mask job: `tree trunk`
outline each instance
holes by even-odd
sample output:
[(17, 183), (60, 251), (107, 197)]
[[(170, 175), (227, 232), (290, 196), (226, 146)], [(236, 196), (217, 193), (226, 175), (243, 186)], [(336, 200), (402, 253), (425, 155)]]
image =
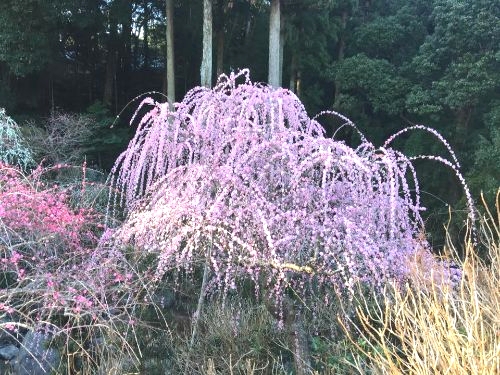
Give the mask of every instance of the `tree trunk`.
[(472, 107), (464, 107), (455, 111), (455, 116), (456, 120), (455, 131), (456, 147), (460, 149), (464, 147), (468, 130), (470, 120), (472, 112)]
[(115, 85), (116, 65), (116, 47), (115, 43), (116, 35), (116, 25), (112, 24), (110, 27), (110, 34), (108, 42), (108, 49), (106, 61), (106, 69), (104, 87), (103, 100), (103, 104), (109, 108), (111, 108), (113, 101), (113, 90)]
[[(347, 10), (343, 10), (341, 18), (341, 31), (339, 41), (337, 56), (337, 62), (342, 62), (344, 58), (345, 44), (345, 32), (347, 20)], [(341, 89), (339, 80), (335, 80), (334, 103), (334, 107), (337, 107), (339, 104)]]
[(149, 67), (150, 63), (149, 40), (149, 23), (150, 11), (148, 3), (150, 3), (146, 0), (144, 2), (144, 11), (143, 30), (144, 34), (143, 35), (143, 45), (144, 53), (143, 51), (144, 59), (144, 65), (143, 67), (146, 71)]
[(311, 368), (310, 358), (310, 354), (308, 346), (308, 337), (301, 320), (301, 314), (297, 314), (291, 326), (291, 347), (293, 348), (295, 375), (305, 375), (310, 374)]
[(287, 345), (293, 355), (294, 367), (294, 374), (299, 375), (306, 375), (311, 373), (311, 368), (310, 355), (308, 341), (308, 334), (303, 324), (303, 315), (297, 302), (294, 298), (284, 295), (281, 306), (277, 306), (275, 297), (268, 293), (263, 293), (263, 301), (269, 313), (283, 324), (288, 336)]
[(271, 0), (270, 18), (269, 41), (269, 59), (268, 82), (270, 86), (277, 87), (281, 86), (279, 69), (280, 65), (280, 0)]
[(301, 78), (301, 69), (297, 70), (296, 87), (296, 93), (297, 97), (301, 98), (301, 83), (302, 85)]
[(51, 107), (51, 115), (55, 115), (55, 107), (54, 90), (53, 79), (52, 74), (50, 74), (49, 83)]
[(132, 42), (133, 40), (132, 60), (132, 67), (135, 71), (136, 70), (138, 69), (140, 65), (139, 61), (140, 51), (140, 40), (138, 36), (137, 35), (133, 35)]
[(297, 58), (295, 50), (293, 50), (292, 53), (290, 67), (290, 75), (289, 88), (291, 92), (297, 93), (296, 87), (297, 79)]
[(166, 0), (166, 47), (167, 51), (166, 64), (166, 70), (165, 74), (166, 80), (166, 93), (168, 101), (171, 105), (175, 102), (175, 82), (174, 59), (174, 41), (173, 8), (173, 0)]
[(88, 88), (87, 86), (88, 92), (88, 102), (89, 104), (94, 102), (93, 91), (93, 72), (91, 71), (88, 75), (88, 82), (87, 80)]
[(216, 10), (214, 27), (216, 31), (215, 40), (216, 38), (216, 81), (220, 75), (223, 74), (224, 66), (224, 54), (225, 40), (225, 36), (226, 8), (225, 10), (226, 4), (220, 0), (216, 2), (217, 5)]
[(104, 91), (103, 98), (103, 104), (110, 108), (113, 103), (113, 92), (115, 82), (116, 66), (116, 56), (115, 51), (109, 51), (108, 53), (106, 65), (106, 71)]
[(212, 85), (212, 0), (203, 0), (204, 9), (203, 26), (203, 50), (201, 66), (200, 71), (201, 85), (210, 88)]
[(283, 78), (282, 80), (283, 72), (283, 59), (284, 55), (285, 35), (285, 28), (284, 30), (285, 19), (284, 15), (281, 15), (280, 20), (280, 39), (279, 44), (280, 42), (279, 55), (279, 86), (282, 86)]
[(224, 32), (223, 30), (219, 30), (218, 29), (216, 38), (217, 40), (217, 45), (216, 66), (216, 72), (218, 78), (223, 72), (224, 56), (224, 47), (225, 37)]
[(122, 45), (120, 78), (123, 77), (126, 79), (120, 79), (121, 89), (120, 95), (124, 95), (122, 93), (128, 92), (129, 87), (129, 81), (128, 77), (132, 76), (131, 75), (132, 67), (132, 47), (131, 43), (132, 33), (132, 25), (133, 21), (132, 16), (133, 10), (132, 5), (130, 1), (123, 1), (122, 3), (127, 12), (126, 17), (124, 17), (124, 21), (123, 26), (121, 37)]
[(339, 42), (339, 46), (337, 58), (339, 61), (343, 60), (344, 56), (345, 44), (345, 33), (348, 13), (346, 9), (342, 12), (341, 21), (341, 33)]

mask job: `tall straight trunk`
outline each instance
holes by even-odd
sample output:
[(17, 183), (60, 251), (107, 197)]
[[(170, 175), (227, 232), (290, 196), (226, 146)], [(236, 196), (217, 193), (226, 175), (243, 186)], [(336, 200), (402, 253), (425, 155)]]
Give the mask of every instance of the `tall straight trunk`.
[(215, 33), (216, 47), (216, 80), (223, 73), (224, 65), (224, 58), (225, 36), (225, 31), (226, 11), (224, 2), (220, 1), (215, 2), (217, 5), (216, 10), (214, 27), (216, 31)]
[(146, 0), (144, 2), (144, 11), (143, 30), (144, 34), (143, 35), (144, 61), (144, 68), (146, 71), (149, 67), (150, 63), (149, 38), (149, 25), (150, 11), (148, 3), (148, 1)]
[(171, 105), (175, 102), (175, 82), (174, 59), (174, 41), (173, 8), (173, 0), (166, 0), (166, 46), (167, 52), (166, 61), (166, 70), (165, 74), (166, 80), (166, 93), (168, 101)]
[(283, 59), (284, 55), (285, 35), (285, 31), (284, 27), (285, 23), (285, 19), (284, 15), (281, 15), (280, 20), (280, 26), (279, 57), (279, 86), (282, 86), (283, 78), (282, 80), (283, 74)]
[(116, 25), (112, 24), (110, 27), (110, 35), (108, 41), (108, 48), (106, 60), (106, 69), (104, 85), (103, 102), (106, 106), (110, 108), (113, 103), (113, 91), (115, 85), (116, 67), (117, 63), (116, 58)]
[(216, 37), (217, 43), (216, 66), (216, 72), (218, 78), (223, 72), (224, 56), (224, 46), (225, 38), (224, 31), (222, 30), (218, 30), (217, 33)]
[(297, 70), (296, 79), (296, 92), (295, 92), (298, 98), (299, 97), (300, 99), (301, 95), (301, 83), (302, 85), (301, 77), (301, 73), (302, 75), (300, 68)]
[(293, 49), (292, 53), (290, 65), (290, 75), (289, 88), (292, 92), (296, 93), (297, 71), (297, 57), (295, 49), (294, 51)]
[(53, 77), (51, 73), (49, 79), (49, 84), (51, 108), (51, 115), (55, 115), (55, 105), (54, 92)]
[(213, 32), (212, 27), (212, 0), (203, 0), (204, 9), (203, 26), (203, 50), (201, 66), (200, 71), (201, 85), (210, 88), (212, 85), (212, 36)]
[(93, 71), (91, 71), (88, 75), (87, 85), (88, 95), (88, 103), (92, 103), (94, 102), (93, 95)]
[(281, 86), (279, 69), (280, 65), (280, 12), (281, 14), (280, 6), (280, 0), (271, 0), (270, 18), (269, 41), (269, 59), (268, 82), (272, 87), (277, 87)]
[[(122, 53), (121, 51), (122, 59), (121, 74), (126, 78), (130, 77), (132, 69), (132, 22), (133, 24), (132, 14), (133, 10), (131, 1), (123, 1), (123, 6), (127, 13), (123, 27), (121, 36), (122, 44)], [(127, 92), (129, 80), (127, 79), (122, 79), (120, 83), (122, 87), (122, 92)]]
[(138, 36), (134, 35), (132, 39), (133, 44), (132, 51), (132, 67), (135, 71), (136, 70), (138, 69), (140, 65), (139, 61), (140, 51), (140, 39)]
[(104, 87), (103, 102), (106, 106), (111, 107), (113, 103), (113, 95), (115, 83), (116, 67), (116, 54), (114, 50), (110, 50), (112, 51), (108, 51), (106, 66), (105, 86)]
[[(345, 32), (347, 20), (347, 10), (343, 10), (341, 18), (341, 33), (339, 41), (337, 56), (337, 62), (342, 62), (344, 58), (345, 42)], [(338, 79), (336, 79), (334, 85), (335, 83), (334, 100), (334, 107), (337, 107), (339, 103), (341, 91), (340, 83)]]

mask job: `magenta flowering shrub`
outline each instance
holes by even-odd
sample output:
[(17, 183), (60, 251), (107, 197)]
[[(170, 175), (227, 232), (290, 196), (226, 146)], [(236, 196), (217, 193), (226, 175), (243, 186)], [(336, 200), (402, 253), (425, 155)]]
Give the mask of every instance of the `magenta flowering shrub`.
[(8, 333), (13, 335), (23, 329), (48, 330), (64, 344), (72, 346), (62, 350), (69, 355), (74, 351), (91, 367), (98, 363), (97, 353), (84, 352), (89, 340), (111, 335), (121, 323), (132, 330), (130, 310), (133, 306), (137, 280), (134, 271), (128, 264), (123, 254), (111, 251), (104, 247), (97, 247), (102, 227), (102, 218), (90, 209), (74, 209), (69, 204), (69, 194), (58, 186), (49, 184), (41, 177), (49, 171), (61, 167), (47, 168), (39, 167), (27, 176), (17, 167), (0, 164), (0, 321), (0, 334)]
[(47, 186), (41, 177), (44, 172), (42, 166), (35, 169), (29, 176), (25, 176), (19, 169), (0, 163), (0, 219), (5, 231), (10, 232), (9, 241), (16, 243), (36, 243), (38, 247), (45, 247), (44, 251), (52, 253), (59, 248), (68, 251), (80, 250), (89, 245), (97, 243), (97, 236), (90, 226), (97, 221), (92, 218), (93, 212), (82, 210), (74, 210), (68, 206), (66, 191), (58, 189), (57, 185)]
[[(423, 229), (418, 183), (410, 160), (399, 152), (388, 147), (376, 148), (363, 137), (360, 145), (354, 149), (342, 142), (326, 138), (320, 123), (309, 117), (299, 99), (288, 90), (250, 83), (247, 70), (230, 76), (222, 76), (214, 89), (198, 87), (192, 90), (171, 110), (168, 105), (146, 99), (139, 109), (151, 107), (141, 119), (135, 137), (113, 167), (111, 182), (119, 193), (112, 196), (110, 208), (123, 207), (127, 213), (126, 221), (114, 233), (116, 246), (133, 245), (145, 252), (156, 254), (158, 258), (155, 276), (158, 281), (171, 269), (191, 270), (201, 262), (208, 262), (211, 272), (209, 288), (226, 292), (236, 288), (240, 279), (250, 279), (272, 290), (278, 302), (285, 288), (292, 287), (297, 292), (308, 290), (310, 285), (328, 285), (340, 292), (353, 291), (354, 282), (360, 281), (378, 289), (388, 280), (404, 280), (409, 274), (408, 264), (425, 245), (418, 235)], [(342, 118), (348, 125), (355, 126), (339, 114), (329, 113)]]

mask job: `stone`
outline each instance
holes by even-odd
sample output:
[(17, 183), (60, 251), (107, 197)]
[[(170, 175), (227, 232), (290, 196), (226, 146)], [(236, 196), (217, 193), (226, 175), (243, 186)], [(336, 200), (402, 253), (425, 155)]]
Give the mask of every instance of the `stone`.
[(18, 355), (19, 351), (18, 347), (12, 344), (8, 344), (0, 347), (0, 359), (7, 361), (11, 360)]
[(17, 375), (48, 375), (52, 373), (56, 373), (61, 363), (61, 356), (59, 352), (56, 348), (51, 347), (51, 343), (53, 339), (52, 335), (50, 334), (38, 331), (29, 331), (24, 338), (16, 360), (14, 362), (14, 373)]

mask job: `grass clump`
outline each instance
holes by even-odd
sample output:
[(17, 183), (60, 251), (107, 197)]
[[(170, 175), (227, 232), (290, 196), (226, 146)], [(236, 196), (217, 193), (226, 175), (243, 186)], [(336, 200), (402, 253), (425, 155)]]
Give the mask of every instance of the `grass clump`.
[[(489, 249), (486, 259), (479, 258), (477, 246), (472, 241), (466, 240), (464, 251), (465, 255), (461, 263), (462, 276), (457, 286), (443, 285), (436, 276), (427, 284), (417, 282), (418, 288), (413, 285), (398, 286), (394, 285), (387, 287), (381, 300), (365, 309), (358, 309), (359, 326), (355, 329), (367, 346), (359, 346), (359, 340), (352, 340), (356, 348), (367, 356), (380, 374), (466, 374), (491, 375), (500, 373), (500, 225), (499, 189), (496, 198), (496, 217), (487, 209), (481, 225), (481, 241)], [(449, 252), (457, 253), (449, 240)]]

